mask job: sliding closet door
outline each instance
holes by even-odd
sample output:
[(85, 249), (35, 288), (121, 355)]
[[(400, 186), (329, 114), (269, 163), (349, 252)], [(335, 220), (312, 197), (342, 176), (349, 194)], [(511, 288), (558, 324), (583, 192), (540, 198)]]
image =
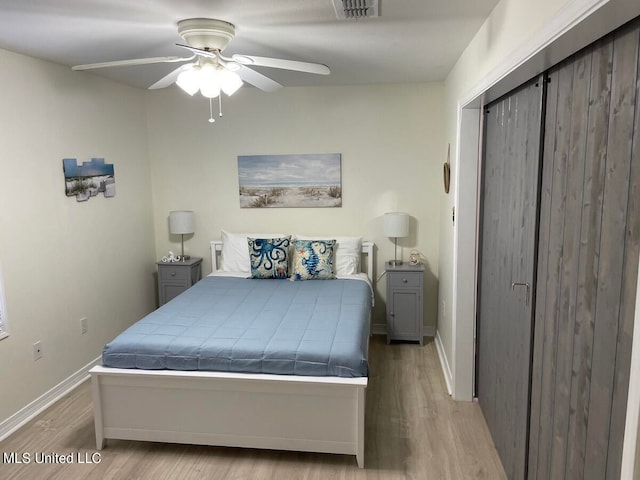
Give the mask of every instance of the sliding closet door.
[(480, 261), (478, 292), (477, 373), (476, 383), (479, 402), (506, 472), (510, 479), (523, 479), (525, 474), (528, 427), (531, 341), (536, 234), (539, 181), (539, 166), (543, 85), (535, 81), (486, 108), (483, 166)]
[(627, 27), (549, 72), (547, 99), (541, 198), (538, 276), (535, 319), (535, 341), (532, 376), (529, 478), (543, 480), (572, 478), (589, 480), (619, 479), (627, 398), (640, 234), (640, 78), (638, 74), (640, 36), (637, 21), (635, 27)]

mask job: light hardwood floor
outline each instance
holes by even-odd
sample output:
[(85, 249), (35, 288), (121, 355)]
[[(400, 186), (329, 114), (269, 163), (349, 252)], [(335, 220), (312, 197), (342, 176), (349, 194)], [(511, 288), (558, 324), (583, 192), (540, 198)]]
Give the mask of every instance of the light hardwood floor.
[[(451, 401), (447, 393), (433, 340), (429, 338), (423, 347), (413, 344), (398, 344), (386, 345), (382, 336), (373, 337), (370, 353), (371, 373), (367, 392), (365, 469), (360, 470), (352, 456), (243, 449), (111, 440), (100, 454), (100, 463), (77, 463), (79, 455), (82, 460), (89, 459), (96, 452), (89, 381), (82, 385), (0, 444), (0, 479), (62, 479), (154, 479), (218, 479), (222, 480), (259, 479), (281, 480), (370, 479), (425, 479), (442, 480), (479, 479), (498, 480), (506, 478), (478, 405), (473, 403)], [(74, 464), (35, 464), (35, 454), (73, 455)], [(31, 464), (5, 464), (6, 454), (31, 454)]]

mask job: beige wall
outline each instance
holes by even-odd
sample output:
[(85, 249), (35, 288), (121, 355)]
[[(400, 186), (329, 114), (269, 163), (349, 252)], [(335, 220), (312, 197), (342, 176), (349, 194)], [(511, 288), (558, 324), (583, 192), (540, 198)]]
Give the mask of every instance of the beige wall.
[[(76, 73), (65, 67), (0, 50), (2, 111), (0, 119), (0, 258), (2, 263), (10, 336), (0, 342), (0, 421), (9, 417), (100, 355), (104, 343), (152, 308), (154, 303), (153, 270), (154, 250), (149, 169), (148, 165), (144, 92), (115, 84), (88, 74)], [(103, 157), (115, 166), (117, 196), (107, 199), (101, 196), (82, 203), (65, 196), (62, 160), (66, 157), (86, 161), (93, 157)], [(42, 341), (43, 359), (34, 362), (32, 355), (32, 343)], [(88, 334), (81, 335), (79, 319), (85, 315), (88, 319)]]
[[(189, 98), (177, 89), (148, 93), (149, 152), (151, 161), (157, 250), (159, 255), (169, 250), (180, 251), (179, 238), (168, 238), (167, 213), (175, 209), (193, 209), (196, 216), (196, 234), (185, 242), (189, 253), (204, 257), (209, 272), (209, 240), (219, 238), (221, 228), (236, 232), (258, 231), (315, 234), (360, 235), (377, 244), (377, 275), (383, 271), (383, 261), (393, 257), (393, 243), (383, 236), (382, 215), (391, 210), (407, 211), (412, 217), (411, 238), (399, 240), (407, 260), (410, 249), (417, 248), (426, 255), (429, 268), (426, 281), (425, 323), (433, 328), (435, 324), (438, 283), (438, 226), (443, 154), (443, 86), (439, 84), (398, 85), (318, 88), (286, 88), (269, 95), (246, 86), (223, 104), (224, 117), (212, 125), (207, 122), (208, 102), (200, 96)], [(343, 208), (309, 209), (239, 209), (237, 156), (243, 154), (283, 154), (288, 153), (342, 153)], [(373, 322), (384, 325), (384, 302), (377, 301)], [(384, 297), (385, 278), (377, 282), (378, 301)]]

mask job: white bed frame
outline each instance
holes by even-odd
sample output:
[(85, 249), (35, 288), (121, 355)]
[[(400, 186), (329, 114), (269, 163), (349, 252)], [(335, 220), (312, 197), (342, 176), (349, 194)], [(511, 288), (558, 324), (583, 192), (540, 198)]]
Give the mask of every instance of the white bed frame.
[[(96, 441), (98, 451), (105, 447), (107, 439), (119, 439), (329, 453), (355, 455), (359, 468), (364, 468), (364, 435), (366, 378), (317, 377), (190, 371), (123, 369), (95, 366), (91, 371)], [(373, 242), (363, 242), (362, 251), (366, 256), (367, 274), (371, 281), (373, 277)], [(211, 246), (213, 271), (217, 270), (217, 257), (222, 245), (220, 241), (212, 241)]]

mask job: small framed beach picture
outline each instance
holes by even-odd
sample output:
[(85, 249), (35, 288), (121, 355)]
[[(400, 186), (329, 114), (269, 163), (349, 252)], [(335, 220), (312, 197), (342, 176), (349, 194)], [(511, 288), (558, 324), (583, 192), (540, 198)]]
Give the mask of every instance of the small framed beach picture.
[(105, 197), (115, 197), (114, 165), (106, 163), (104, 158), (93, 158), (87, 162), (83, 162), (79, 166), (77, 159), (67, 158), (63, 160), (63, 168), (65, 180), (65, 192), (66, 196), (75, 196), (78, 202), (86, 201), (91, 197), (98, 195), (98, 193), (103, 193)]
[(341, 162), (341, 154), (327, 154), (245, 155), (238, 157), (239, 196), (241, 208), (284, 208), (315, 207), (342, 207)]

